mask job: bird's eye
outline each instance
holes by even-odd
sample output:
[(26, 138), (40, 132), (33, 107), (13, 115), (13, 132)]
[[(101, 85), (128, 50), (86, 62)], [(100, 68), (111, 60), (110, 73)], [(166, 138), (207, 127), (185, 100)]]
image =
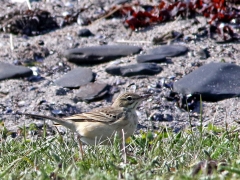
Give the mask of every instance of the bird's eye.
[(134, 99), (130, 96), (129, 95), (126, 99), (129, 101), (132, 101)]

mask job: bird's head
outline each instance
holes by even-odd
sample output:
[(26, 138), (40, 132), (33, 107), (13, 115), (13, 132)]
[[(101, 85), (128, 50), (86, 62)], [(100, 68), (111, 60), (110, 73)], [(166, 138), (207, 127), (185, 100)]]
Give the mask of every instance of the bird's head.
[(148, 99), (146, 98), (150, 96), (148, 95), (146, 95), (142, 96), (135, 93), (128, 92), (126, 93), (120, 94), (117, 98), (112, 105), (114, 107), (122, 107), (132, 109), (136, 109), (140, 104), (143, 100)]

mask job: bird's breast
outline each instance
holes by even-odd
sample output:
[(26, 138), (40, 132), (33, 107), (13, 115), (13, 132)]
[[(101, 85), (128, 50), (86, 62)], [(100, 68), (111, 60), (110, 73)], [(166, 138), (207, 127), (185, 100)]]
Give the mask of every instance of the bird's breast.
[(127, 138), (133, 134), (137, 127), (138, 121), (138, 117), (135, 111), (132, 111), (128, 113), (127, 118), (127, 122), (128, 122), (124, 128), (123, 129), (125, 133), (125, 138)]

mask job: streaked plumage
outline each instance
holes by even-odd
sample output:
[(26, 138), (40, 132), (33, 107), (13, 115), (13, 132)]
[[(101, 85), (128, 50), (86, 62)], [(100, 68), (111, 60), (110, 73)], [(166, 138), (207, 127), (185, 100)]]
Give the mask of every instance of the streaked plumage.
[(58, 118), (41, 115), (31, 114), (25, 114), (32, 117), (39, 118), (49, 119), (66, 127), (79, 134), (81, 141), (82, 141), (90, 145), (103, 144), (108, 144), (113, 137), (116, 132), (120, 135), (122, 135), (122, 131), (123, 129), (125, 138), (127, 138), (133, 134), (136, 129), (138, 122), (138, 118), (136, 113), (136, 109), (139, 105), (146, 97), (133, 93), (128, 92), (120, 95), (114, 102), (111, 107), (100, 108), (86, 113), (78, 114), (69, 117), (63, 118)]

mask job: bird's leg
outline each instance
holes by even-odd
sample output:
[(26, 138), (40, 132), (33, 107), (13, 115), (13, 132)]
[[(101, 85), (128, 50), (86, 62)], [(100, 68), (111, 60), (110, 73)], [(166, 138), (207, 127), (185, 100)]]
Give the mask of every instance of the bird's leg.
[(82, 159), (84, 158), (84, 153), (82, 145), (82, 142), (80, 138), (80, 137), (79, 133), (77, 136), (79, 147), (79, 149)]

